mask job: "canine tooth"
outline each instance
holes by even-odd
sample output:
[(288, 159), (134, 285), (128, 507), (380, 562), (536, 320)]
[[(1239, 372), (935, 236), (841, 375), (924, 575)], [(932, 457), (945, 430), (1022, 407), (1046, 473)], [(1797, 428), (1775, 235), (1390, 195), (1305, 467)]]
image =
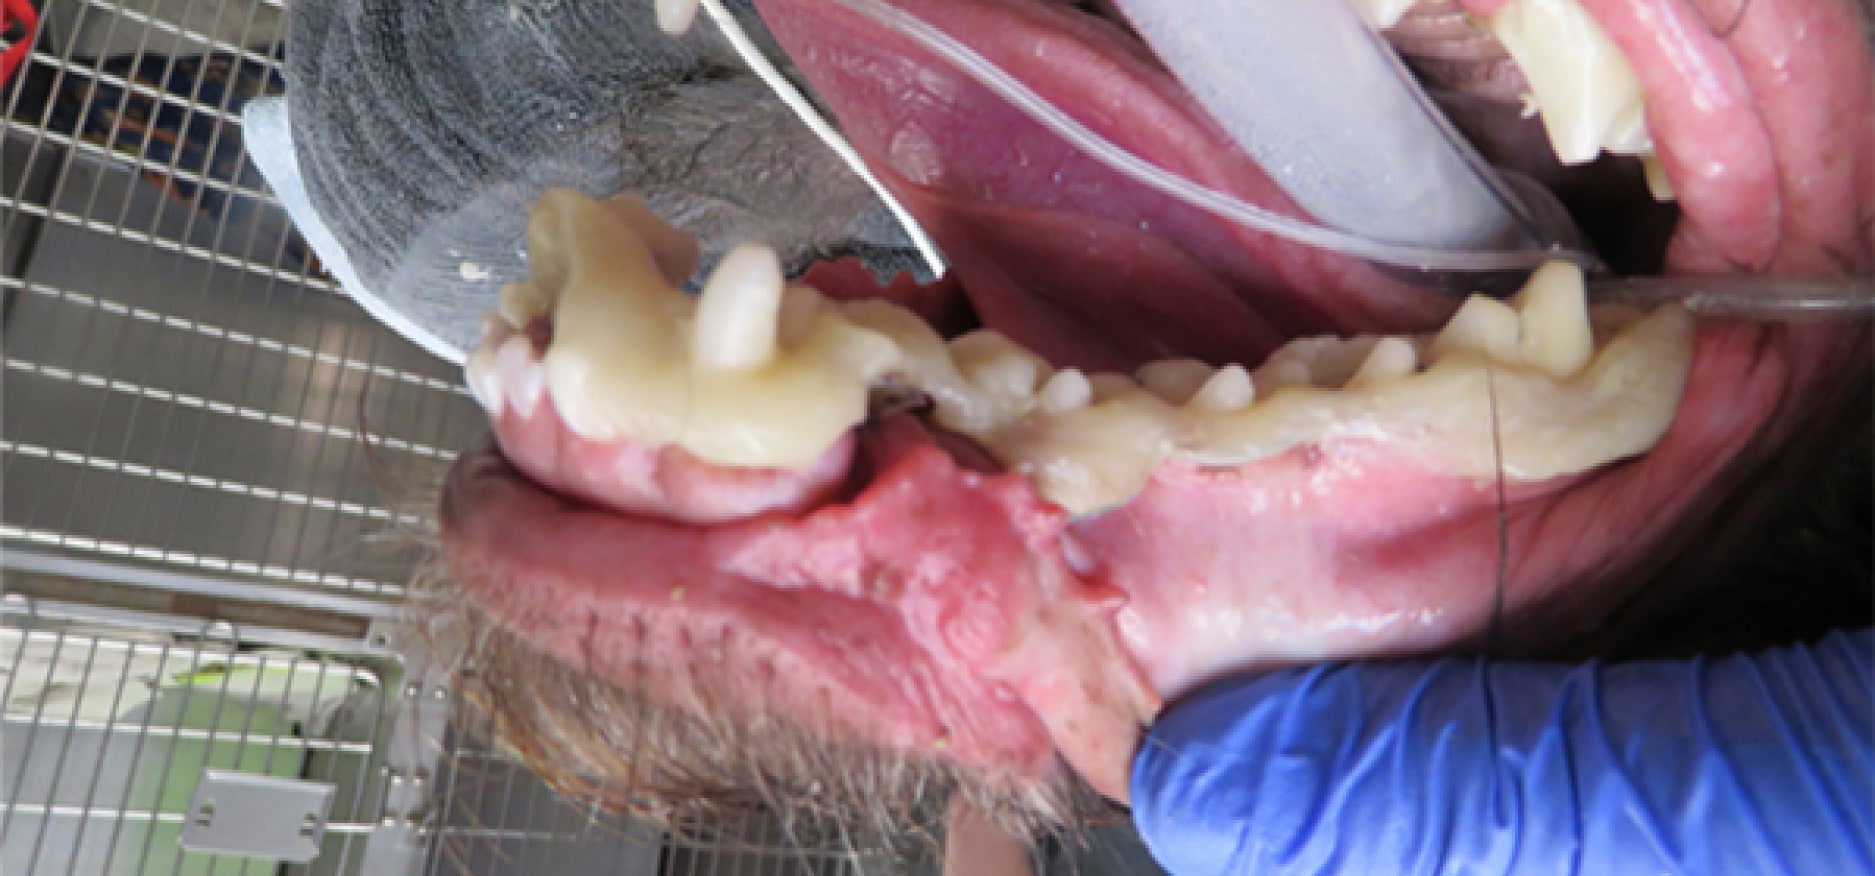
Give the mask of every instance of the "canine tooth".
[(1516, 311), (1503, 302), (1481, 295), (1472, 295), (1461, 307), (1435, 337), (1431, 347), (1431, 358), (1440, 359), (1458, 350), (1478, 351), (1499, 362), (1512, 363), (1519, 361), (1518, 351), (1521, 319)]
[(1490, 28), (1523, 72), (1532, 92), (1556, 156), (1565, 165), (1593, 160), (1604, 147), (1630, 155), (1646, 147), (1643, 94), (1631, 66), (1591, 16), (1574, 0), (1511, 0), (1490, 18)]
[(490, 344), (480, 344), (472, 351), (464, 366), (465, 381), (473, 396), (492, 419), (499, 417), (503, 411), (504, 395), (496, 371), (497, 348)]
[(1089, 379), (1093, 403), (1104, 402), (1139, 388), (1138, 384), (1125, 375), (1109, 373), (1093, 374)]
[(778, 340), (777, 330), (784, 283), (777, 253), (765, 245), (743, 244), (726, 254), (703, 288), (697, 306), (693, 339), (693, 353), (696, 363), (704, 369), (722, 371), (750, 370), (767, 365), (773, 360)]
[(1657, 155), (1649, 154), (1641, 157), (1646, 184), (1651, 196), (1658, 202), (1671, 202), (1677, 199), (1670, 180), (1665, 172), (1664, 165)]
[(656, 0), (656, 14), (660, 30), (671, 36), (680, 36), (688, 31), (700, 7), (700, 0)]
[(1516, 299), (1521, 318), (1520, 352), (1523, 361), (1560, 379), (1577, 374), (1588, 362), (1595, 351), (1581, 269), (1572, 263), (1553, 261), (1543, 265), (1533, 274)]
[(1201, 409), (1220, 412), (1230, 412), (1244, 409), (1254, 400), (1255, 388), (1251, 375), (1240, 365), (1232, 364), (1217, 370), (1190, 399), (1190, 405)]
[(1042, 387), (1037, 398), (1038, 405), (1047, 413), (1061, 414), (1085, 407), (1092, 401), (1093, 391), (1090, 381), (1077, 369), (1069, 368), (1055, 373)]
[(1172, 359), (1152, 362), (1141, 367), (1136, 374), (1139, 383), (1169, 404), (1183, 405), (1211, 378), (1214, 369), (1206, 363), (1191, 359)]
[(521, 335), (514, 335), (501, 342), (495, 354), (495, 370), (502, 385), (508, 388), (508, 400), (522, 419), (531, 418), (546, 388), (545, 367), (535, 358), (530, 339)]
[(1382, 337), (1375, 342), (1361, 366), (1347, 382), (1346, 387), (1351, 389), (1376, 386), (1411, 374), (1418, 365), (1418, 354), (1412, 342), (1400, 337)]

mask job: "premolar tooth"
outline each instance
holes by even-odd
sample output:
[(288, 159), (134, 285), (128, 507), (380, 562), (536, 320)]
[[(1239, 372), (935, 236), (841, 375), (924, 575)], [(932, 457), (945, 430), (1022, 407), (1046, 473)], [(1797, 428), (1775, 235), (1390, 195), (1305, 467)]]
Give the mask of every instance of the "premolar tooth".
[(678, 36), (686, 33), (692, 24), (696, 14), (700, 7), (700, 0), (656, 0), (656, 15), (660, 29), (669, 36)]
[(499, 383), (508, 388), (508, 400), (522, 419), (531, 418), (546, 388), (546, 369), (535, 356), (530, 340), (525, 336), (516, 334), (502, 341), (496, 351), (494, 362), (495, 373), (499, 376)]
[(1033, 395), (1043, 372), (1043, 363), (998, 332), (991, 330), (978, 330), (960, 337), (949, 343), (950, 354), (960, 374), (978, 387), (1001, 396), (1026, 397)]
[(504, 395), (497, 374), (497, 347), (492, 344), (479, 344), (470, 354), (464, 367), (465, 381), (472, 394), (492, 419), (501, 417), (504, 406)]
[(1093, 389), (1091, 383), (1078, 369), (1068, 368), (1055, 373), (1043, 386), (1038, 395), (1037, 403), (1046, 413), (1059, 414), (1083, 408), (1093, 400)]
[(1139, 383), (1169, 404), (1184, 405), (1212, 376), (1214, 368), (1203, 362), (1191, 359), (1172, 359), (1152, 362), (1140, 368), (1136, 375)]
[(1463, 304), (1433, 340), (1430, 356), (1436, 360), (1461, 349), (1479, 352), (1499, 362), (1512, 363), (1519, 361), (1520, 318), (1517, 312), (1503, 302), (1481, 295), (1473, 295)]
[(1539, 368), (1560, 379), (1575, 375), (1588, 363), (1594, 351), (1594, 342), (1588, 314), (1583, 278), (1580, 268), (1569, 262), (1551, 261), (1536, 270), (1516, 298), (1521, 316), (1520, 352), (1523, 363)]
[(772, 361), (776, 350), (779, 314), (785, 284), (776, 251), (763, 245), (743, 244), (726, 254), (703, 288), (697, 307), (693, 338), (693, 358), (699, 367), (710, 370), (733, 371), (757, 369)]
[(1254, 400), (1255, 388), (1251, 375), (1240, 365), (1233, 364), (1217, 370), (1190, 399), (1190, 405), (1202, 409), (1220, 412), (1230, 412), (1244, 409)]
[(1308, 365), (1296, 359), (1277, 357), (1273, 357), (1253, 373), (1253, 386), (1260, 387), (1266, 397), (1278, 390), (1293, 387), (1310, 387), (1312, 383), (1311, 371)]
[(1414, 372), (1418, 364), (1418, 355), (1413, 343), (1405, 338), (1395, 337), (1382, 337), (1375, 342), (1361, 366), (1347, 382), (1346, 388), (1355, 389), (1376, 386), (1404, 377)]
[(1101, 373), (1090, 376), (1089, 380), (1092, 396), (1091, 403), (1098, 403), (1107, 401), (1134, 390), (1138, 388), (1138, 384), (1125, 375), (1109, 373)]

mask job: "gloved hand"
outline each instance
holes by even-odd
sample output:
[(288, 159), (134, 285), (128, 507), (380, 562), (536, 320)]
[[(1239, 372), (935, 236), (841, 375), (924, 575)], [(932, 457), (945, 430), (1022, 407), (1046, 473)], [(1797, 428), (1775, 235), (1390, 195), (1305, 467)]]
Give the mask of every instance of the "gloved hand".
[(1152, 853), (1174, 875), (1287, 873), (1875, 873), (1875, 633), (1833, 634), (1814, 646), (1687, 663), (1565, 666), (1448, 659), (1431, 662), (1322, 666), (1218, 683), (1172, 705), (1153, 727), (1134, 763), (1131, 789), (1134, 818)]

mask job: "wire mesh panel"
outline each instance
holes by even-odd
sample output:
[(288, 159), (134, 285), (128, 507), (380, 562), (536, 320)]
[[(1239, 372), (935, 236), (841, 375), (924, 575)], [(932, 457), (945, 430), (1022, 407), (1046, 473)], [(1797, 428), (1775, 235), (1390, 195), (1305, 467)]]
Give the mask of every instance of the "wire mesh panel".
[[(5, 745), (0, 747), (0, 870), (25, 874), (331, 874), (356, 872), (365, 841), (378, 823), (377, 751), (390, 723), (396, 663), (376, 657), (270, 649), (215, 635), (172, 635), (141, 627), (40, 617), (11, 603), (0, 636)], [(207, 851), (217, 844), (186, 842), (192, 828), (213, 828), (215, 800), (201, 797), (202, 778), (209, 769), (272, 780), (280, 787), (317, 786), (331, 797), (318, 828), (315, 860), (293, 861)]]
[(92, 557), (132, 557), (286, 585), (395, 597), (412, 557), (396, 528), (414, 521), (387, 506), (382, 487), (442, 463), (482, 425), (453, 368), (416, 350), (368, 319), (335, 290), (270, 199), (241, 149), (239, 110), (249, 97), (280, 91), (281, 11), (265, 2), (156, 2), (135, 4), (61, 2), (48, 8), (46, 28), (8, 100), (3, 206), (8, 214), (4, 429), (0, 433), (6, 491), (0, 510), (0, 534), (8, 543)]

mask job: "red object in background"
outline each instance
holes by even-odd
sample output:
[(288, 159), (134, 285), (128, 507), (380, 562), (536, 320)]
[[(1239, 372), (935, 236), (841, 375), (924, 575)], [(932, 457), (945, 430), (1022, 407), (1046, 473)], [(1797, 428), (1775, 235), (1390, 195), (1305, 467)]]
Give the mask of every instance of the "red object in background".
[(30, 50), (37, 26), (37, 15), (29, 0), (0, 0), (0, 35), (8, 34), (17, 28), (19, 32), (16, 36), (7, 36), (13, 42), (0, 56), (0, 87), (5, 85)]

